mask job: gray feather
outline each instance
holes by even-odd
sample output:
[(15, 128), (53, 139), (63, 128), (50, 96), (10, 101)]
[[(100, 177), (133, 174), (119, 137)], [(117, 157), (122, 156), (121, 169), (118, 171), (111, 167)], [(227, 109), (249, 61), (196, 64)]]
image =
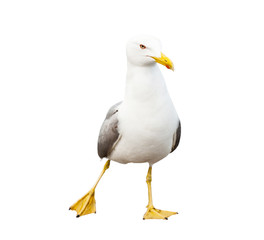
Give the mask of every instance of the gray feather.
[(173, 142), (171, 152), (173, 152), (178, 146), (180, 141), (181, 133), (181, 125), (180, 120), (177, 128), (173, 136)]
[(108, 112), (100, 130), (99, 136), (98, 139), (98, 154), (100, 158), (103, 158), (109, 156), (115, 145), (119, 138), (118, 125), (118, 119), (117, 115), (119, 106), (121, 103), (121, 101), (110, 108)]

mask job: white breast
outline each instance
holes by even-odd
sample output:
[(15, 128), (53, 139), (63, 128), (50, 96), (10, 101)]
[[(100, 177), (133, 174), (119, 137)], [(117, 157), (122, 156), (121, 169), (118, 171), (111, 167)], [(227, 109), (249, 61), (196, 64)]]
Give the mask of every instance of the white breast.
[(121, 136), (120, 140), (110, 157), (110, 159), (121, 163), (127, 163), (132, 162), (136, 163), (145, 162), (152, 164), (164, 158), (170, 153), (172, 146), (173, 135), (176, 130), (178, 121), (178, 117), (172, 104), (168, 102), (164, 103), (165, 105), (161, 108), (157, 109), (149, 108), (128, 108), (125, 103), (121, 106), (118, 114), (119, 122), (119, 131)]

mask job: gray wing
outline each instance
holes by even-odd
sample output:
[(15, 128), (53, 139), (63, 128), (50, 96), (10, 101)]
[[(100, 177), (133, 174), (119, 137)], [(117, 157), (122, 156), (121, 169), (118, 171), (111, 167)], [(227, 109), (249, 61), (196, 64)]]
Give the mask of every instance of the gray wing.
[(98, 139), (98, 154), (100, 158), (102, 158), (106, 157), (110, 154), (119, 138), (118, 125), (118, 119), (117, 114), (119, 107), (122, 102), (119, 102), (110, 108), (102, 125), (100, 131)]
[(177, 128), (173, 136), (173, 142), (171, 152), (173, 152), (178, 146), (180, 141), (181, 133), (181, 125), (180, 120)]

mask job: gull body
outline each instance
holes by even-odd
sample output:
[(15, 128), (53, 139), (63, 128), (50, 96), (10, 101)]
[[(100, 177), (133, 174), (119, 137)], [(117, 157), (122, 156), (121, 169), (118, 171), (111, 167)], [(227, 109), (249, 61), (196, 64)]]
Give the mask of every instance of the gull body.
[(120, 140), (110, 154), (109, 159), (122, 163), (136, 163), (147, 162), (151, 165), (164, 158), (171, 152), (173, 144), (173, 136), (179, 124), (179, 119), (167, 90), (167, 88), (163, 77), (157, 64), (155, 64), (144, 66), (137, 66), (129, 62), (128, 61), (127, 73), (126, 88), (124, 101), (118, 106), (117, 118), (119, 119), (118, 126), (118, 130), (121, 136)]

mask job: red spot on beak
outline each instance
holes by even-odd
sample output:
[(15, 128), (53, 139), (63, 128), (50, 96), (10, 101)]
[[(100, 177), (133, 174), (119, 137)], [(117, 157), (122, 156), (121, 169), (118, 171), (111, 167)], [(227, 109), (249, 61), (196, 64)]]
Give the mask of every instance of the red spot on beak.
[(167, 68), (170, 69), (170, 66), (166, 65)]

